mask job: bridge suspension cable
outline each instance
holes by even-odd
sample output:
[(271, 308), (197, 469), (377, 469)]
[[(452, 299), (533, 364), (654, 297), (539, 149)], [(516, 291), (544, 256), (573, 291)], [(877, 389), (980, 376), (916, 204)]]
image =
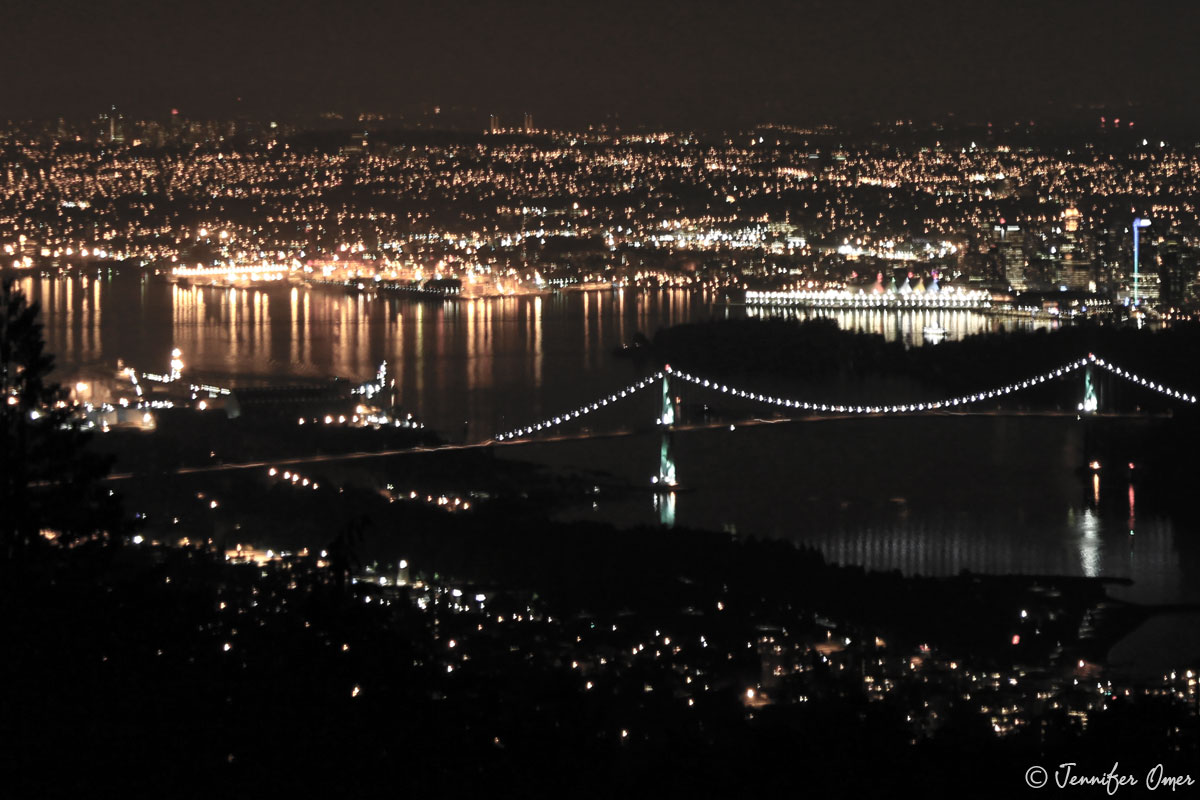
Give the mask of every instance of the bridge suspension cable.
[(1092, 354), (1089, 354), (1089, 360), (1108, 371), (1133, 383), (1153, 390), (1170, 397), (1194, 404), (1197, 402), (1197, 397), (1148, 380)]
[(1198, 402), (1196, 396), (1147, 379), (1092, 354), (1037, 375), (979, 392), (929, 402), (867, 405), (821, 403), (784, 398), (748, 391), (667, 366), (663, 369), (618, 391), (568, 412), (497, 435), (496, 441), (505, 441), (555, 427), (598, 410), (633, 394), (655, 383), (666, 375), (678, 378), (698, 386), (740, 398), (764, 403), (778, 407), (805, 411), (868, 415), (940, 411), (1011, 394), (1069, 374), (1094, 364), (1135, 384), (1190, 404)]
[(582, 417), (636, 393), (662, 379), (664, 374), (661, 370), (652, 375), (629, 385), (617, 391), (565, 413), (548, 418), (532, 425), (520, 427), (493, 437), (498, 441), (505, 441), (555, 427), (568, 421)]
[(1005, 395), (1031, 387), (1068, 374), (1086, 366), (1090, 362), (1086, 358), (1072, 362), (1050, 371), (1023, 380), (976, 393), (929, 402), (901, 404), (867, 405), (833, 404), (802, 401), (765, 395), (740, 389), (667, 367), (668, 374), (702, 387), (709, 388), (737, 397), (762, 402), (780, 407), (811, 411), (871, 415), (935, 411), (968, 404)]
[(670, 375), (700, 386), (738, 397), (762, 402), (781, 407), (812, 411), (860, 414), (910, 413), (942, 410), (1010, 394), (1074, 372), (1093, 363), (1131, 382), (1176, 399), (1193, 404), (1197, 402), (1197, 397), (1149, 380), (1121, 368), (1093, 354), (1040, 374), (1015, 382), (979, 392), (932, 402), (883, 405), (860, 405), (816, 403), (769, 396), (733, 387), (666, 366), (665, 371)]

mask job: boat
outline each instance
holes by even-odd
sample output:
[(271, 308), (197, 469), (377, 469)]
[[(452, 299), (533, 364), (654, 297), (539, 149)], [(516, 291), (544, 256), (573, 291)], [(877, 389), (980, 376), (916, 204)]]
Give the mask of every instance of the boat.
[(936, 324), (924, 326), (923, 331), (924, 338), (931, 343), (937, 343), (950, 337), (947, 330), (939, 325)]
[(609, 281), (593, 281), (570, 284), (560, 287), (559, 291), (566, 293), (583, 292), (612, 290), (613, 284)]

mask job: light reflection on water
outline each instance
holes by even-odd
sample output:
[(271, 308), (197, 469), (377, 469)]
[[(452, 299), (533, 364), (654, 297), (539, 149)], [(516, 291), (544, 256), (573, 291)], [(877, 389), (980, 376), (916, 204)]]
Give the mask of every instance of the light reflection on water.
[[(249, 381), (338, 376), (367, 378), (385, 357), (398, 379), (400, 403), (452, 438), (475, 438), (570, 407), (628, 381), (636, 367), (611, 353), (637, 330), (651, 335), (662, 326), (747, 312), (718, 298), (684, 290), (603, 292), (469, 301), (427, 302), (281, 285), (258, 289), (180, 287), (125, 272), (115, 277), (23, 278), (23, 287), (43, 305), (48, 347), (62, 367), (113, 365), (118, 357), (145, 370), (164, 369), (171, 348), (182, 348), (188, 368)], [(603, 502), (596, 513), (623, 522), (676, 520), (681, 526), (728, 527), (747, 533), (796, 538), (819, 547), (833, 560), (915, 573), (946, 574), (962, 570), (1132, 576), (1139, 580), (1135, 593), (1183, 599), (1171, 522), (1150, 516), (1137, 520), (1137, 536), (1128, 535), (1128, 520), (1090, 508), (1091, 478), (1077, 477), (1076, 441), (1035, 421), (977, 421), (951, 434), (942, 420), (876, 422), (871, 430), (824, 425), (745, 432), (735, 445), (714, 434), (682, 435), (675, 456), (683, 491), (673, 498), (646, 499), (640, 508)], [(550, 464), (603, 465), (631, 481), (642, 482), (657, 473), (658, 442), (642, 448), (641, 438), (529, 448)], [(999, 320), (964, 311), (830, 312), (840, 323), (878, 332), (890, 338), (916, 338), (925, 324), (940, 324), (955, 336), (999, 326)], [(646, 425), (657, 415), (652, 401), (634, 401), (588, 419), (597, 430)], [(940, 455), (928, 442), (944, 442)]]
[[(1134, 585), (1112, 590), (1117, 597), (1148, 603), (1200, 602), (1200, 586), (1188, 578), (1200, 574), (1200, 550), (1167, 514), (1139, 513), (1132, 536), (1128, 508), (1116, 500), (1092, 505), (1092, 477), (1078, 473), (1081, 432), (1072, 419), (963, 417), (949, 418), (833, 421), (675, 434), (674, 459), (680, 488), (671, 512), (677, 526), (736, 531), (742, 535), (781, 537), (818, 548), (830, 561), (910, 574), (951, 575), (962, 571), (1131, 578)], [(504, 451), (506, 457), (544, 462), (566, 469), (591, 470), (645, 486), (658, 469), (659, 438), (650, 434), (615, 440), (535, 445)], [(570, 517), (598, 519), (624, 525), (662, 523), (660, 503), (648, 490), (644, 494), (610, 495), (591, 507), (566, 513)]]
[[(730, 441), (718, 433), (679, 435), (675, 455), (681, 492), (602, 501), (579, 515), (624, 524), (648, 523), (735, 530), (743, 534), (786, 537), (818, 547), (833, 561), (916, 574), (953, 574), (963, 569), (987, 573), (1047, 573), (1134, 578), (1134, 585), (1113, 594), (1142, 602), (1200, 602), (1200, 556), (1177, 522), (1140, 509), (1135, 522), (1131, 493), (1128, 513), (1097, 506), (1100, 478), (1078, 476), (1078, 437), (1061, 421), (977, 419), (866, 421), (739, 430)], [(245, 382), (336, 376), (366, 379), (384, 358), (397, 378), (400, 404), (451, 438), (479, 439), (599, 396), (644, 374), (611, 352), (638, 331), (651, 336), (661, 327), (705, 319), (744, 316), (748, 309), (687, 290), (610, 292), (438, 302), (354, 294), (280, 284), (261, 289), (182, 288), (127, 272), (114, 277), (22, 278), (22, 287), (43, 306), (48, 348), (67, 377), (78, 367), (111, 368), (119, 357), (143, 370), (165, 371), (171, 348), (181, 348), (188, 368)], [(841, 325), (919, 346), (925, 326), (941, 326), (953, 337), (1034, 323), (961, 311), (750, 311), (761, 316), (831, 316)], [(623, 439), (531, 446), (503, 454), (570, 468), (606, 471), (642, 486), (659, 470), (659, 439), (651, 434)], [(599, 431), (648, 424), (658, 415), (651, 399), (596, 413), (587, 421)]]
[(113, 366), (118, 358), (146, 371), (164, 370), (171, 349), (181, 348), (188, 369), (241, 382), (319, 379), (331, 376), (364, 379), (374, 374), (380, 361), (386, 358), (398, 379), (401, 402), (433, 426), (457, 436), (468, 419), (473, 437), (481, 438), (522, 421), (628, 382), (632, 364), (611, 354), (637, 330), (652, 335), (662, 326), (744, 313), (706, 296), (680, 291), (623, 291), (440, 302), (278, 284), (259, 288), (182, 287), (127, 272), (110, 277), (22, 278), (22, 286), (43, 308), (48, 346), (62, 371)]
[[(877, 309), (851, 309), (845, 310), (786, 307), (754, 306), (747, 309), (747, 315), (756, 318), (809, 319), (818, 317), (834, 319), (842, 329), (880, 334), (888, 342), (901, 342), (908, 346), (921, 346), (949, 339), (959, 339), (972, 334), (998, 331), (1002, 327), (1007, 330), (1026, 329), (1055, 329), (1059, 322), (1044, 313), (1036, 317), (983, 315), (969, 310), (921, 309), (901, 312)], [(927, 333), (925, 329), (939, 329), (945, 333)]]
[[(434, 427), (457, 433), (468, 419), (477, 439), (601, 394), (630, 380), (631, 365), (611, 352), (639, 331), (651, 336), (660, 328), (685, 322), (746, 315), (747, 310), (718, 296), (686, 290), (628, 290), (442, 302), (278, 284), (257, 288), (181, 287), (128, 270), (114, 276), (57, 278), (26, 276), (21, 284), (44, 308), (48, 346), (61, 367), (110, 366), (119, 358), (146, 371), (164, 370), (171, 349), (180, 348), (189, 369), (240, 381), (340, 377), (366, 379), (387, 358), (398, 380), (402, 403)], [(955, 336), (997, 328), (1003, 320), (970, 312), (871, 312), (827, 312), (843, 325), (922, 345), (921, 327), (937, 321)]]
[[(1064, 575), (1132, 579), (1132, 585), (1110, 585), (1107, 592), (1117, 599), (1154, 605), (1200, 603), (1200, 546), (1193, 523), (1153, 513), (1132, 514), (1132, 502), (1092, 504), (1093, 477), (1078, 474), (1080, 432), (1070, 419), (972, 418), (853, 420), (675, 434), (675, 460), (681, 491), (670, 494), (669, 514), (658, 494), (609, 495), (591, 508), (569, 510), (562, 517), (603, 520), (619, 525), (656, 524), (730, 531), (742, 535), (786, 538), (819, 549), (830, 562), (913, 575), (954, 575), (966, 570), (983, 574)], [(1150, 680), (1200, 657), (1200, 614), (1193, 612), (1156, 615), (1116, 644), (1108, 658), (1116, 674)], [(644, 483), (657, 458), (659, 437), (649, 434), (617, 440), (536, 445), (506, 455), (575, 470), (589, 469)]]

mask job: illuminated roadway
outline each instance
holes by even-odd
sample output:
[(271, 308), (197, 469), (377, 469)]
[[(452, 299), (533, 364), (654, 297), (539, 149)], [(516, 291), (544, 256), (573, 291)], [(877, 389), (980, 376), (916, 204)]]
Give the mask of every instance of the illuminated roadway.
[[(501, 442), (491, 439), (468, 443), (450, 443), (438, 445), (419, 445), (385, 450), (319, 454), (258, 461), (178, 467), (157, 474), (181, 475), (200, 474), (332, 462), (360, 460), (414, 454), (421, 454), (598, 439), (624, 438), (656, 432), (648, 429), (619, 429), (605, 432), (582, 431), (577, 433), (512, 439)], [(807, 422), (912, 417), (917, 415), (907, 413), (864, 415), (849, 414), (823, 414), (798, 417), (756, 418), (733, 421), (672, 425), (673, 432), (685, 432)], [(977, 412), (934, 411), (934, 416), (957, 417), (1017, 417), (1080, 418), (1077, 411), (1022, 411), (998, 410)], [(1093, 413), (1090, 417), (1115, 419), (1166, 416), (1141, 413)], [(116, 481), (134, 478), (145, 473), (126, 472), (108, 475), (107, 480)]]
[[(1197, 404), (1197, 397), (1141, 377), (1090, 353), (1086, 356), (1045, 373), (979, 393), (936, 401), (885, 406), (832, 406), (763, 395), (724, 385), (665, 365), (662, 371), (571, 411), (479, 442), (408, 447), (384, 450), (302, 456), (262, 461), (179, 467), (163, 472), (176, 475), (196, 474), (330, 462), (358, 460), (410, 454), (431, 453), (528, 444), (624, 437), (646, 433), (646, 429), (623, 429), (607, 432), (583, 432), (541, 437), (540, 432), (582, 417), (640, 391), (662, 380), (664, 409), (660, 422), (667, 421), (664, 429), (680, 432), (742, 427), (812, 421), (929, 415), (946, 416), (1011, 416), (1068, 418), (1081, 416), (1075, 411), (957, 411), (952, 408), (1003, 396), (1063, 377), (1078, 370), (1087, 369), (1087, 385), (1091, 386), (1091, 367), (1096, 365), (1134, 384), (1190, 404)], [(677, 378), (712, 391), (781, 408), (798, 408), (821, 413), (771, 418), (754, 417), (743, 421), (675, 424), (668, 383), (669, 378)], [(1088, 415), (1110, 418), (1138, 418), (1152, 416), (1147, 414), (1097, 413), (1095, 402), (1087, 410)], [(140, 473), (120, 473), (109, 476), (110, 481), (128, 479)]]

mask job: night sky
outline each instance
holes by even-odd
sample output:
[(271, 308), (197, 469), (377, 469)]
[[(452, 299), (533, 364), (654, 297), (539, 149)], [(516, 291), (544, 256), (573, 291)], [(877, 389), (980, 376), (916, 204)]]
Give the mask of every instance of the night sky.
[(113, 104), (130, 115), (164, 114), (174, 107), (189, 115), (289, 115), (325, 110), (407, 112), (438, 104), (449, 119), (484, 120), (493, 111), (514, 122), (526, 110), (548, 126), (619, 119), (620, 123), (730, 125), (766, 120), (805, 122), (855, 115), (862, 118), (927, 117), (954, 112), (972, 119), (1098, 114), (1139, 104), (1138, 112), (1200, 120), (1200, 62), (1194, 50), (1200, 26), (1200, 3), (1182, 2), (877, 2), (873, 0), (826, 2), (496, 2), (179, 2), (162, 0), (5, 2), (0, 23), (0, 118), (92, 114)]

